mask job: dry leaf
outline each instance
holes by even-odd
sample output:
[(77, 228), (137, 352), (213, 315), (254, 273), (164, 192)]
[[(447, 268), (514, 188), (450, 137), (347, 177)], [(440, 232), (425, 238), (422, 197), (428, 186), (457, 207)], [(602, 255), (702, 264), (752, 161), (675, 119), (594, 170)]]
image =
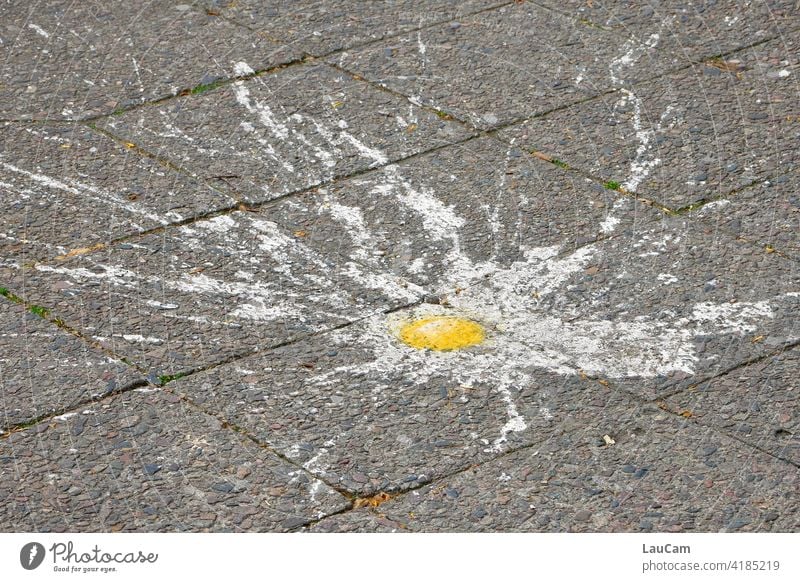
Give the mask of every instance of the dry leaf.
[(357, 498), (354, 502), (353, 508), (356, 509), (363, 507), (377, 507), (391, 498), (389, 494), (384, 492), (380, 492), (375, 495), (371, 497), (361, 498)]

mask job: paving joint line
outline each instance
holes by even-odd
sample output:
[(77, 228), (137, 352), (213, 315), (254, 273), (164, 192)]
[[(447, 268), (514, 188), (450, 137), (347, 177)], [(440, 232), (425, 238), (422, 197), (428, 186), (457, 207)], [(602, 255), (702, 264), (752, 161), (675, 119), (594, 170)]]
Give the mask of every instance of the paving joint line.
[[(504, 451), (479, 462), (470, 464), (465, 467), (448, 472), (438, 476), (426, 482), (417, 484), (399, 491), (389, 490), (391, 497), (388, 501), (405, 496), (424, 487), (445, 481), (457, 476), (492, 463), (498, 462), (503, 459), (519, 452), (541, 446), (547, 439), (546, 440), (522, 444), (516, 447), (510, 447)], [(626, 393), (623, 395), (636, 400), (633, 394)], [(325, 516), (316, 521), (320, 521), (330, 516)], [(350, 510), (354, 510), (359, 508), (352, 507)], [(344, 513), (344, 511), (338, 513)]]
[(133, 142), (129, 141), (106, 129), (99, 127), (94, 122), (79, 122), (85, 127), (109, 139), (144, 158), (150, 159), (169, 170), (186, 176), (199, 181), (213, 190), (221, 194), (230, 196), (240, 204), (242, 203), (242, 195), (235, 189), (228, 187), (225, 181), (226, 187), (221, 188), (216, 184), (209, 183), (206, 178), (198, 175), (191, 171), (177, 164), (170, 159), (152, 152), (144, 148)]
[(128, 383), (119, 388), (86, 398), (80, 400), (71, 406), (59, 409), (55, 411), (45, 413), (28, 420), (10, 425), (0, 428), (0, 440), (6, 439), (13, 434), (33, 427), (43, 422), (80, 409), (90, 404), (102, 402), (112, 397), (129, 392), (138, 388), (144, 388), (151, 384), (146, 379), (142, 378)]
[[(451, 472), (438, 476), (430, 481), (401, 491), (393, 492), (390, 501), (397, 497), (403, 497), (408, 494), (423, 487), (444, 481), (472, 470), (500, 460), (513, 454), (539, 446), (543, 443), (541, 442), (523, 444), (518, 447), (512, 447), (501, 453), (485, 460)], [(751, 447), (777, 460), (799, 468), (800, 464), (792, 460), (778, 456), (763, 448), (748, 442), (719, 427), (702, 423), (694, 418), (694, 425), (710, 429), (714, 432)], [(654, 401), (642, 398), (632, 393), (619, 390), (614, 390), (621, 395), (640, 404), (658, 404)], [(313, 525), (332, 516), (355, 510), (355, 506), (314, 520)], [(659, 410), (666, 412), (678, 419), (685, 421), (689, 420), (669, 409), (658, 406)], [(397, 524), (401, 529), (403, 524)], [(394, 520), (388, 519), (395, 524)], [(609, 388), (614, 389), (611, 384)]]
[(223, 429), (230, 430), (244, 437), (262, 449), (272, 454), (311, 477), (313, 480), (317, 480), (323, 483), (353, 503), (355, 496), (352, 492), (335, 484), (328, 482), (328, 480), (315, 474), (306, 468), (301, 464), (295, 461), (266, 443), (257, 438), (246, 429), (231, 421), (221, 413), (210, 410), (194, 402), (186, 395), (178, 392), (168, 387), (163, 387), (163, 390), (175, 396), (185, 403), (203, 414), (210, 416), (218, 420), (221, 424)]
[[(258, 208), (279, 200), (311, 191), (373, 171), (378, 171), (388, 166), (402, 163), (420, 156), (486, 136), (492, 137), (503, 144), (514, 145), (497, 135), (500, 131), (552, 113), (588, 102), (619, 91), (616, 89), (610, 89), (574, 103), (561, 105), (528, 117), (516, 119), (485, 130), (478, 129), (468, 122), (445, 112), (448, 121), (454, 121), (476, 132), (464, 138), (409, 155), (375, 168), (367, 168), (344, 175), (335, 177), (313, 186), (306, 187), (280, 195), (270, 200), (248, 204), (241, 201), (242, 195), (236, 190), (210, 183), (204, 178), (179, 166), (167, 158), (154, 154), (139, 146), (87, 120), (79, 121), (87, 127), (110, 138), (140, 155), (154, 160), (163, 166), (197, 180), (220, 193), (230, 195), (238, 201), (238, 205), (232, 205), (213, 211), (189, 217), (183, 220), (117, 238), (94, 250), (124, 241), (133, 239), (174, 226), (180, 226), (221, 215), (241, 209), (243, 205), (249, 208)], [(411, 102), (409, 96), (369, 80), (358, 74), (336, 64), (323, 61), (323, 64), (347, 74), (355, 79), (381, 90), (402, 97)], [(567, 169), (604, 186), (609, 182), (573, 166), (564, 167), (560, 162), (554, 164), (562, 170)], [(617, 189), (623, 194), (650, 205), (668, 214), (674, 210), (633, 193)], [(768, 42), (775, 39), (771, 37), (721, 54), (722, 56)], [(650, 82), (668, 74), (689, 68), (699, 63), (692, 62), (687, 66), (663, 73), (640, 83)], [(284, 68), (290, 65), (278, 65), (280, 66), (240, 77), (249, 79), (269, 71)], [(311, 61), (325, 59), (338, 51), (334, 51), (321, 57), (310, 57)], [(415, 105), (439, 114), (439, 109), (419, 104)], [(545, 161), (551, 156), (531, 154)], [(485, 10), (491, 10), (511, 4), (507, 3)], [(309, 58), (305, 57), (297, 62), (308, 62)], [(379, 39), (365, 44), (365, 46), (385, 39)], [(186, 95), (179, 94), (169, 97), (170, 99)], [(337, 52), (344, 52), (352, 49), (341, 49)], [(240, 78), (235, 78), (229, 82), (234, 82)], [(438, 26), (441, 22), (429, 26)], [(706, 58), (699, 62), (710, 60)]]
[(140, 374), (146, 374), (145, 370), (125, 357), (118, 354), (112, 350), (106, 347), (99, 342), (86, 336), (80, 330), (73, 327), (59, 317), (54, 317), (51, 309), (47, 307), (32, 303), (27, 300), (23, 297), (16, 294), (5, 287), (0, 287), (0, 296), (5, 297), (5, 299), (22, 306), (27, 311), (39, 317), (46, 322), (51, 324), (68, 333), (109, 357), (125, 364)]
[(790, 465), (797, 469), (800, 469), (800, 462), (793, 460), (793, 459), (776, 454), (756, 443), (749, 442), (727, 429), (716, 427), (697, 421), (697, 424), (708, 427), (713, 428), (718, 432), (737, 442), (750, 448), (754, 449), (775, 459), (781, 461)]
[[(302, 196), (372, 172), (378, 172), (390, 166), (405, 164), (419, 157), (433, 153), (446, 148), (463, 144), (478, 138), (478, 135), (470, 135), (456, 141), (440, 144), (426, 150), (413, 153), (380, 166), (364, 168), (345, 175), (336, 176), (313, 185), (303, 187), (281, 194), (269, 199), (255, 202), (239, 202), (214, 210), (193, 215), (184, 219), (157, 226), (151, 228), (117, 237), (107, 242), (72, 250), (67, 253), (51, 258), (39, 260), (34, 260), (28, 265), (46, 264), (55, 260), (65, 260), (75, 256), (91, 254), (122, 242), (139, 239), (145, 236), (162, 232), (166, 230), (207, 220), (223, 215), (238, 211), (255, 211), (270, 207), (290, 198)], [(134, 144), (130, 149), (148, 157), (158, 159), (158, 157)], [(131, 144), (118, 136), (114, 135), (114, 140), (124, 144)], [(203, 180), (203, 178), (190, 173), (185, 174), (191, 178)], [(217, 187), (213, 188), (219, 192), (226, 194), (233, 194)]]
[(740, 444), (744, 445), (748, 448), (757, 450), (762, 453), (779, 461), (784, 462), (796, 468), (800, 469), (800, 462), (794, 460), (790, 458), (779, 455), (760, 445), (746, 440), (729, 429), (718, 426), (712, 422), (707, 422), (697, 418), (684, 416), (679, 412), (677, 412), (664, 403), (658, 406), (663, 411), (676, 417), (682, 419), (686, 422), (690, 422), (699, 427), (707, 428), (720, 435), (722, 435), (735, 441)]
[[(409, 28), (394, 34), (389, 34), (380, 38), (327, 52), (319, 55), (314, 55), (301, 51), (300, 57), (246, 74), (220, 78), (213, 81), (184, 88), (175, 93), (127, 106), (119, 107), (110, 112), (73, 120), (56, 120), (65, 123), (87, 123), (121, 115), (144, 107), (155, 106), (174, 99), (204, 92), (259, 76), (266, 75), (288, 68), (316, 62), (350, 51), (357, 50), (407, 34), (441, 25), (454, 20), (453, 18), (445, 18), (420, 27)], [(220, 19), (240, 27), (275, 44), (283, 44), (275, 50), (285, 47), (291, 47), (293, 43), (285, 43), (267, 35), (259, 30), (220, 13), (216, 14), (212, 13), (205, 7), (194, 7), (195, 11)], [(479, 10), (458, 15), (459, 18), (473, 16), (484, 12), (496, 10), (514, 4), (513, 0), (493, 5)], [(54, 123), (48, 119), (0, 119), (0, 122), (45, 123)]]
[(698, 380), (687, 386), (669, 391), (661, 393), (657, 396), (649, 400), (649, 402), (657, 402), (696, 388), (701, 384), (727, 375), (739, 369), (770, 358), (800, 346), (800, 339), (787, 343), (763, 354), (742, 360), (731, 365), (724, 369), (714, 373), (701, 376)]
[[(341, 64), (325, 60), (326, 65), (359, 81), (364, 83), (377, 90), (403, 98), (411, 104), (433, 113), (447, 121), (454, 121), (470, 131), (477, 132), (476, 137), (488, 136), (503, 144), (514, 146), (512, 142), (503, 139), (498, 135), (502, 131), (554, 113), (600, 99), (606, 96), (620, 92), (621, 88), (608, 88), (574, 102), (560, 105), (532, 115), (514, 119), (486, 129), (479, 128), (472, 123), (454, 114), (423, 103), (400, 91), (377, 81), (373, 81)], [(554, 157), (534, 149), (527, 154), (550, 163), (565, 171), (570, 171), (604, 186), (608, 189), (617, 191), (621, 194), (638, 200), (670, 215), (682, 213), (684, 208), (674, 209), (659, 202), (623, 188), (617, 183), (576, 166), (562, 162)], [(698, 66), (716, 58), (721, 58), (774, 40), (778, 37), (774, 36), (759, 40), (741, 47), (695, 60), (690, 60), (686, 65), (667, 70), (647, 79), (633, 83), (632, 87), (650, 83), (667, 76)], [(760, 181), (755, 179), (748, 187)], [(561, 13), (547, 7), (542, 7), (549, 10)], [(328, 59), (328, 56), (320, 58)]]
[[(179, 371), (173, 374), (158, 376), (159, 380), (164, 377), (164, 382), (153, 382), (152, 378), (148, 381), (157, 386), (165, 386), (173, 381), (209, 371), (221, 366), (226, 365), (262, 353), (267, 353), (283, 347), (310, 340), (345, 328), (381, 314), (386, 314), (415, 306), (423, 303), (421, 298), (413, 302), (378, 310), (358, 318), (308, 334), (295, 336), (265, 348), (249, 350), (233, 354), (221, 360), (213, 362), (208, 365)], [(151, 371), (147, 378), (154, 377)]]

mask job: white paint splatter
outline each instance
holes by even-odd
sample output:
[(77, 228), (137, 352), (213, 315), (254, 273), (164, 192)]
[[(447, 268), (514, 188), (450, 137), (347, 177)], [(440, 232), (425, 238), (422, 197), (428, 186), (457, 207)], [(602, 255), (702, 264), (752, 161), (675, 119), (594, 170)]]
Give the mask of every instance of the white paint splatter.
[(174, 310), (179, 308), (179, 305), (172, 303), (162, 303), (158, 301), (154, 300), (146, 300), (146, 304), (152, 307), (157, 307), (155, 308), (166, 310)]
[(159, 345), (163, 343), (163, 339), (155, 337), (144, 336), (137, 334), (122, 334), (121, 336), (125, 341), (139, 343), (143, 343)]
[(234, 85), (234, 92), (237, 102), (250, 112), (256, 114), (263, 125), (269, 129), (275, 137), (281, 140), (285, 140), (289, 135), (289, 130), (286, 125), (277, 120), (272, 110), (267, 104), (257, 101), (251, 103), (250, 92), (243, 81), (237, 81)]
[(38, 25), (29, 22), (28, 27), (36, 32), (36, 33), (45, 38), (49, 38), (50, 34)]
[(243, 76), (252, 75), (256, 72), (250, 67), (248, 63), (244, 62), (237, 62), (234, 66), (234, 74), (239, 77)]
[[(29, 171), (5, 162), (0, 162), (0, 165), (6, 169), (25, 176), (37, 184), (53, 189), (64, 191), (113, 208), (118, 208), (126, 212), (144, 217), (158, 224), (168, 224), (169, 220), (162, 216), (151, 212), (140, 205), (128, 201), (116, 194), (76, 180), (72, 178), (66, 177), (61, 180), (42, 174)], [(174, 215), (173, 218), (180, 219), (180, 215)]]
[(657, 275), (657, 280), (658, 280), (665, 284), (671, 284), (676, 283), (680, 280), (673, 275), (666, 273), (662, 273)]
[(135, 58), (131, 57), (139, 88), (140, 93), (145, 91), (144, 85), (143, 85), (138, 64)]
[(388, 158), (384, 153), (377, 149), (369, 147), (348, 132), (342, 130), (341, 134), (343, 138), (354, 146), (362, 156), (372, 159), (374, 161), (369, 167), (373, 167), (385, 164), (388, 162)]
[(613, 215), (609, 214), (600, 224), (600, 230), (605, 234), (612, 233), (619, 224), (620, 224), (621, 220)]
[(78, 413), (74, 412), (70, 412), (57, 416), (53, 417), (53, 420), (60, 422), (64, 422), (70, 418), (77, 416)]

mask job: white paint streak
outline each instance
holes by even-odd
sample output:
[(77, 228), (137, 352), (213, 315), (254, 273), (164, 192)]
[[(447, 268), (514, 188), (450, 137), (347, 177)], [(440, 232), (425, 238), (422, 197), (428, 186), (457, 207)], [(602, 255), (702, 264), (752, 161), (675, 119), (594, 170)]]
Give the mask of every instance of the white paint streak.
[(384, 153), (377, 149), (369, 147), (348, 132), (342, 131), (341, 136), (357, 149), (360, 154), (365, 157), (374, 160), (370, 167), (374, 167), (388, 163), (388, 158)]
[(29, 22), (28, 27), (31, 29), (41, 36), (45, 38), (49, 38), (50, 34), (38, 25)]
[(143, 336), (138, 334), (122, 334), (121, 336), (125, 341), (139, 343), (143, 343), (159, 345), (163, 343), (164, 340), (160, 338), (147, 336)]
[(237, 62), (234, 66), (234, 74), (237, 76), (243, 76), (252, 75), (256, 72), (250, 67), (248, 63), (244, 62)]
[(248, 89), (242, 81), (237, 81), (233, 87), (237, 102), (250, 112), (257, 115), (262, 124), (272, 132), (274, 136), (281, 140), (285, 140), (290, 135), (287, 126), (277, 120), (273, 112), (269, 106), (263, 103), (257, 101), (252, 103), (250, 97), (250, 93)]

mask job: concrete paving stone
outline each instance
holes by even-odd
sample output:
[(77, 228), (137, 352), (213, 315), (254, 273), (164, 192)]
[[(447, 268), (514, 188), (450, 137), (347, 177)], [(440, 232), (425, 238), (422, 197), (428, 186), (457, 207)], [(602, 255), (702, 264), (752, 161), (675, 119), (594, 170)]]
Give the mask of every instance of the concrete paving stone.
[(488, 137), (462, 143), (310, 192), (287, 203), (270, 207), (269, 216), (288, 231), (305, 233), (303, 243), (329, 257), (340, 256), (339, 262), (355, 261), (364, 264), (369, 271), (383, 276), (400, 277), (435, 294), (474, 284), (476, 280), (519, 261), (564, 252), (601, 237), (615, 235), (633, 239), (639, 224), (656, 219), (661, 213), (580, 176), (564, 171)]
[(653, 33), (659, 34), (662, 44), (670, 47), (687, 60), (728, 52), (759, 41), (784, 34), (788, 35), (799, 26), (796, 17), (798, 7), (796, 0), (594, 0), (534, 0), (538, 3), (579, 19), (585, 19), (619, 33), (646, 36)]
[(247, 60), (260, 69), (291, 62), (300, 54), (216, 16), (209, 15), (193, 2), (178, 4), (169, 0), (155, 0), (144, 6), (124, 0), (114, 0), (95, 5), (62, 1), (48, 1), (45, 10), (41, 5), (20, 0), (5, 0), (0, 8), (0, 34), (3, 68), (0, 74), (0, 119), (81, 119), (111, 112), (119, 108), (176, 94), (184, 90), (240, 74), (235, 64)]
[(139, 389), (111, 398), (71, 414), (15, 432), (0, 441), (0, 493), (5, 501), (0, 508), (0, 531), (64, 532), (162, 531), (286, 531), (348, 506), (344, 496), (239, 434), (169, 394), (147, 389)]
[[(208, 180), (215, 180), (242, 193), (247, 201), (258, 202), (342, 176), (369, 169), (419, 152), (466, 138), (470, 134), (457, 123), (447, 121), (401, 98), (371, 87), (325, 65), (291, 67), (204, 93), (171, 100), (159, 106), (139, 109), (105, 121), (102, 127), (170, 160)], [(240, 63), (242, 70), (250, 68), (246, 63)]]
[(94, 253), (75, 256), (64, 260), (6, 269), (2, 274), (5, 285), (31, 302), (48, 307), (58, 317), (118, 353), (158, 375), (169, 375), (217, 362), (236, 354), (271, 347), (292, 338), (302, 336), (364, 317), (372, 313), (416, 301), (422, 292), (396, 277), (373, 272), (356, 263), (316, 252), (303, 242), (303, 232), (285, 231), (270, 219), (270, 209), (259, 212), (240, 211), (142, 236), (129, 242), (117, 243)]
[[(800, 473), (797, 468), (726, 437), (691, 423), (682, 423), (669, 415), (628, 407), (609, 406), (599, 410), (594, 418), (584, 420), (585, 424), (556, 434), (543, 444), (524, 449), (386, 501), (377, 508), (383, 523), (418, 532), (683, 532), (797, 532)], [(335, 530), (371, 517), (366, 509), (359, 509), (360, 517), (335, 516), (314, 525), (314, 530)], [(615, 444), (609, 445), (587, 436), (610, 433)], [(373, 516), (373, 529), (380, 527)]]
[(4, 297), (0, 297), (0, 405), (0, 434), (14, 426), (24, 424), (42, 416), (65, 410), (131, 384), (143, 378), (131, 367), (91, 347), (76, 337)]
[(691, 213), (693, 219), (711, 226), (723, 229), (743, 238), (753, 241), (767, 248), (771, 248), (797, 260), (800, 256), (800, 180), (791, 175), (784, 175), (763, 182), (743, 190), (728, 198), (719, 200), (706, 205)]
[(665, 400), (670, 407), (679, 412), (687, 411), (702, 424), (715, 426), (724, 429), (739, 438), (784, 459), (789, 459), (800, 465), (800, 406), (797, 395), (800, 385), (797, 371), (800, 370), (800, 349), (794, 348), (699, 384), (696, 388), (678, 394)]
[(237, 201), (228, 195), (169, 169), (118, 144), (111, 139), (78, 125), (57, 126), (6, 124), (0, 127), (0, 186), (3, 192), (0, 202), (0, 243), (4, 262), (16, 261), (27, 262), (45, 259), (188, 218), (195, 215), (235, 205)]
[(740, 71), (726, 71), (723, 61), (709, 61), (640, 85), (533, 120), (504, 131), (501, 135), (519, 147), (543, 151), (569, 164), (609, 180), (617, 181), (629, 190), (674, 208), (725, 195), (759, 180), (797, 171), (800, 166), (800, 130), (798, 100), (800, 93), (796, 70), (800, 53), (800, 39), (793, 35), (745, 50), (728, 57), (728, 63), (739, 62)]
[(302, 530), (312, 533), (401, 533), (407, 531), (403, 526), (391, 521), (381, 514), (379, 510), (373, 510), (366, 508), (361, 508), (353, 511), (348, 511), (327, 517), (318, 522), (313, 524)]
[(745, 242), (707, 225), (685, 217), (667, 219), (640, 227), (635, 237), (603, 240), (539, 264), (526, 265), (521, 262), (481, 283), (444, 299), (456, 312), (501, 325), (510, 348), (520, 355), (508, 362), (529, 361), (555, 372), (596, 376), (636, 395), (651, 398), (685, 387), (754, 357), (762, 356), (800, 339), (800, 323), (795, 315), (800, 305), (800, 269), (797, 263)]
[(314, 56), (322, 56), (336, 50), (362, 44), (441, 21), (458, 18), (471, 13), (508, 3), (501, 0), (356, 0), (343, 4), (335, 1), (303, 0), (288, 3), (275, 0), (266, 1), (247, 0), (232, 2), (228, 0), (209, 0), (206, 4), (226, 17), (250, 27), (272, 39)]
[(612, 89), (619, 88), (688, 64), (673, 52), (658, 50), (659, 36), (635, 35), (628, 38), (581, 23), (571, 18), (529, 2), (525, 2), (463, 18), (456, 23), (444, 24), (408, 34), (366, 47), (330, 57), (330, 61), (371, 80), (466, 121), (480, 128), (488, 128), (570, 105)]

